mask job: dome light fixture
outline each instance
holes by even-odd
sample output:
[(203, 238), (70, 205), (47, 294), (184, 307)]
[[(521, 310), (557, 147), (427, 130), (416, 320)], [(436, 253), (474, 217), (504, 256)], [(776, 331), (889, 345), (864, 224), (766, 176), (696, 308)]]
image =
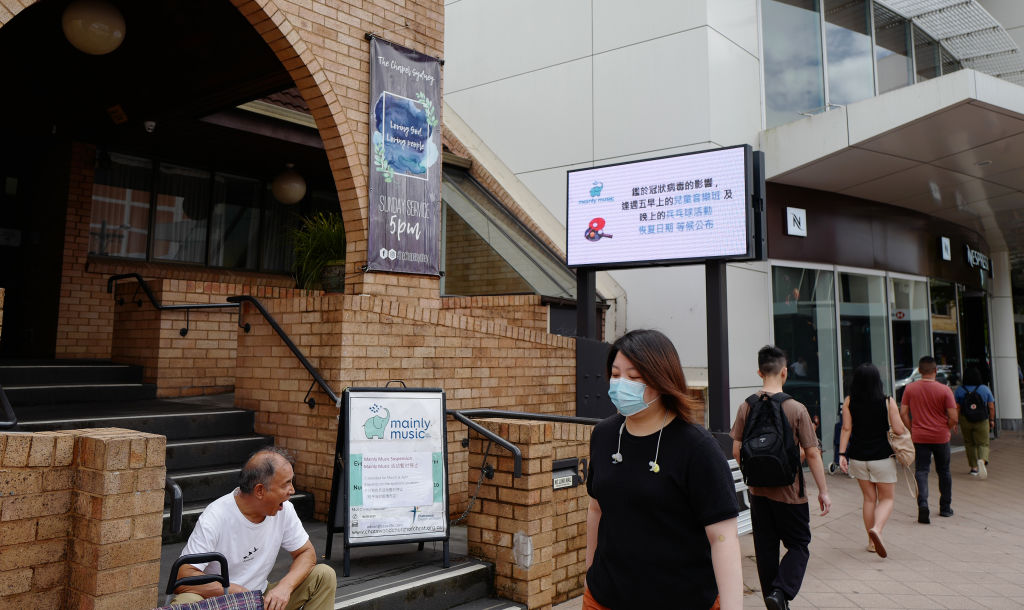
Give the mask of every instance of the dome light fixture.
[(115, 6), (104, 0), (75, 0), (67, 6), (62, 15), (62, 27), (65, 37), (77, 49), (89, 55), (104, 55), (114, 51), (122, 44), (126, 31), (124, 16)]
[(298, 203), (304, 198), (307, 188), (306, 182), (300, 173), (294, 169), (294, 163), (286, 163), (286, 169), (277, 175), (273, 180), (271, 184), (271, 190), (275, 198), (284, 205), (293, 205)]

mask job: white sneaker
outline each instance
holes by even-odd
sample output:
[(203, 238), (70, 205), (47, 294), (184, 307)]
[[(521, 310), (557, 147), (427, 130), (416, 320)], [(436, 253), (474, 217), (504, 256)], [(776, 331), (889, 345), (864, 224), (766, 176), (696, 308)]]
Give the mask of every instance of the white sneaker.
[(987, 469), (985, 460), (978, 459), (978, 472), (979, 478), (983, 480), (987, 478)]

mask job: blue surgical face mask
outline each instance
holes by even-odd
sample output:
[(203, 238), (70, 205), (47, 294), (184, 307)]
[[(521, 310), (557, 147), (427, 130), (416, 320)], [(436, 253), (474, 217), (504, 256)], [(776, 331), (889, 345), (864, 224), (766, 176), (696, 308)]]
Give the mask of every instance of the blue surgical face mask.
[(616, 409), (624, 416), (629, 416), (640, 412), (656, 401), (657, 397), (648, 403), (644, 401), (646, 385), (642, 383), (622, 378), (614, 378), (610, 380), (609, 397)]

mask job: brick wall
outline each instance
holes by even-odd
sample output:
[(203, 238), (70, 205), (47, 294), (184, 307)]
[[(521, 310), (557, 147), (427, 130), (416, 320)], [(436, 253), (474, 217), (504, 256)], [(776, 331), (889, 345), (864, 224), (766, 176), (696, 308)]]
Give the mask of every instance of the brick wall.
[[(157, 310), (147, 299), (134, 280), (118, 283), (116, 296), (124, 302), (116, 304), (112, 346), (112, 359), (117, 362), (142, 365), (144, 382), (157, 384), (157, 395), (161, 397), (188, 396), (229, 392), (233, 390), (238, 328), (238, 310), (234, 308), (189, 310), (186, 336), (180, 334), (181, 329), (186, 328), (186, 312), (182, 310)], [(231, 295), (252, 295), (258, 298), (279, 298), (283, 295), (305, 294), (302, 290), (265, 286), (250, 286), (241, 284), (163, 279), (147, 281), (159, 304), (221, 304)]]
[[(390, 379), (402, 379), (411, 387), (442, 387), (446, 392), (448, 409), (489, 408), (563, 414), (575, 412), (575, 340), (481, 318), (464, 317), (444, 310), (419, 308), (388, 299), (347, 295), (323, 295), (268, 300), (263, 303), (335, 390), (350, 386), (382, 386)], [(318, 519), (327, 516), (338, 412), (322, 392), (312, 393), (318, 404), (312, 411), (302, 401), (312, 380), (266, 323), (247, 308), (245, 319), (253, 325), (252, 333), (239, 336), (236, 375), (236, 405), (256, 411), (256, 432), (274, 435), (277, 443), (297, 453), (296, 486), (315, 493)], [(467, 436), (464, 426), (448, 422), (450, 511), (460, 515), (468, 501), (468, 453), (459, 442)]]
[(165, 439), (161, 436), (120, 429), (97, 429), (33, 433), (0, 433), (0, 607), (49, 609), (66, 607), (95, 609), (156, 607), (159, 583), (160, 547), (163, 501)]
[(449, 207), (446, 214), (445, 243), (446, 260), (445, 293), (453, 295), (487, 295), (532, 292), (532, 287), (483, 239), (456, 213)]
[(485, 442), (476, 438), (470, 442), (469, 466), (475, 477), (485, 463), (494, 466), (494, 478), (484, 479), (468, 520), (467, 537), (469, 554), (494, 562), (496, 577), (495, 588), (498, 595), (527, 605), (530, 609), (547, 608), (582, 594), (586, 547), (586, 513), (589, 502), (584, 485), (553, 490), (552, 463), (554, 459), (588, 458), (591, 426), (579, 424), (559, 424), (518, 420), (482, 419), (477, 421), (517, 445), (522, 452), (522, 477), (514, 478), (513, 459), (500, 450), (485, 456)]
[(530, 295), (513, 295), (466, 297), (447, 297), (442, 300), (442, 308), (455, 315), (492, 320), (506, 325), (547, 332), (549, 328), (549, 307), (543, 304), (541, 295), (528, 294)]

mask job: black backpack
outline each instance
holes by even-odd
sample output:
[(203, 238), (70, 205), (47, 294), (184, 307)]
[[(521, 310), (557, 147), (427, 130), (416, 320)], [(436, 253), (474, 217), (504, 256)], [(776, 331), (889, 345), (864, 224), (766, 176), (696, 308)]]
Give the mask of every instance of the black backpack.
[(988, 405), (982, 398), (978, 392), (979, 386), (975, 386), (974, 390), (967, 391), (961, 402), (961, 412), (967, 421), (972, 422), (980, 422), (988, 419), (989, 415)]
[(800, 497), (804, 495), (802, 472), (798, 446), (794, 438), (793, 429), (782, 407), (783, 402), (792, 397), (782, 392), (771, 395), (765, 394), (755, 394), (745, 399), (749, 406), (749, 412), (745, 423), (740, 453), (740, 467), (747, 485), (761, 487), (784, 486), (791, 485), (800, 474)]

